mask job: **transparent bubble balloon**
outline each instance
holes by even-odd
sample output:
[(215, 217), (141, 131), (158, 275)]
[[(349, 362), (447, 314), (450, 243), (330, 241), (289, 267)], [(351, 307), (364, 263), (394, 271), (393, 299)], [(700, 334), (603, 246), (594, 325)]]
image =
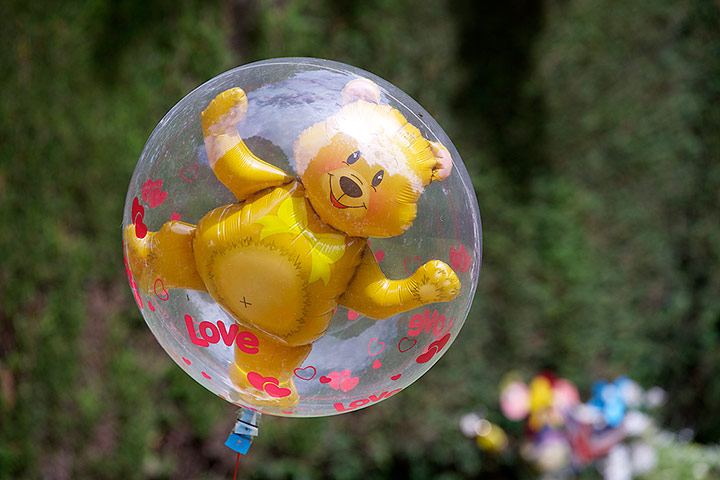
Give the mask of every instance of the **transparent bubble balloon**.
[(338, 414), (365, 408), (398, 394), (433, 366), (459, 335), (474, 295), (481, 264), (481, 227), (477, 202), (468, 173), (450, 139), (428, 113), (401, 90), (371, 73), (338, 62), (300, 58), (260, 61), (220, 74), (184, 97), (157, 125), (141, 154), (128, 189), (123, 218), (123, 247), (130, 284), (140, 311), (158, 342), (182, 369), (211, 392), (236, 405), (275, 415), (308, 417)]

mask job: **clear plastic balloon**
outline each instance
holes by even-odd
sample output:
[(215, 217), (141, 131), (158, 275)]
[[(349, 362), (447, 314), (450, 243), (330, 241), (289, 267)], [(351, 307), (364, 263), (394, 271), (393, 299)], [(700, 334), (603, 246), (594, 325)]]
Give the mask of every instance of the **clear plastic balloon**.
[(143, 150), (129, 186), (123, 217), (123, 247), (131, 288), (144, 318), (163, 349), (197, 382), (229, 402), (270, 414), (307, 417), (344, 413), (373, 405), (402, 391), (435, 364), (459, 334), (474, 295), (481, 264), (481, 228), (477, 202), (467, 171), (448, 137), (427, 112), (399, 89), (370, 73), (336, 62), (299, 57), (256, 62), (221, 74), (187, 95), (160, 121)]

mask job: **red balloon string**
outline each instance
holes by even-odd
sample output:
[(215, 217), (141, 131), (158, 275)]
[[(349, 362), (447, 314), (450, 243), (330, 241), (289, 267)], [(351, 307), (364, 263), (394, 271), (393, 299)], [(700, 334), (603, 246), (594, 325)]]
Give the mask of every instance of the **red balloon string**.
[(234, 473), (233, 480), (236, 480), (237, 476), (238, 468), (241, 455), (241, 453), (238, 453), (236, 462), (235, 471)]

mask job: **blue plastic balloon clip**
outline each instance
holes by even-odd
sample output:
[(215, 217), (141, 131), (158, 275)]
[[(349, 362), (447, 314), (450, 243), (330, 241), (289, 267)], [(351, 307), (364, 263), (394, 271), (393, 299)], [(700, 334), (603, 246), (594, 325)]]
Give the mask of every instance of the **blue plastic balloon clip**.
[(255, 436), (259, 435), (259, 426), (261, 414), (251, 410), (240, 408), (238, 411), (236, 424), (225, 443), (225, 446), (240, 454), (246, 455), (250, 447)]

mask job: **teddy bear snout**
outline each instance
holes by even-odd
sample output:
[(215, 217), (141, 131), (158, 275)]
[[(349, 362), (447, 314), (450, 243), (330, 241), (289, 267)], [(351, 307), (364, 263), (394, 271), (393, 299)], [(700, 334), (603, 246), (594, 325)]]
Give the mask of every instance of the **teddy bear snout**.
[(343, 193), (349, 197), (354, 198), (360, 198), (363, 194), (363, 190), (357, 182), (351, 178), (347, 176), (342, 176), (339, 180), (339, 184), (341, 189)]

